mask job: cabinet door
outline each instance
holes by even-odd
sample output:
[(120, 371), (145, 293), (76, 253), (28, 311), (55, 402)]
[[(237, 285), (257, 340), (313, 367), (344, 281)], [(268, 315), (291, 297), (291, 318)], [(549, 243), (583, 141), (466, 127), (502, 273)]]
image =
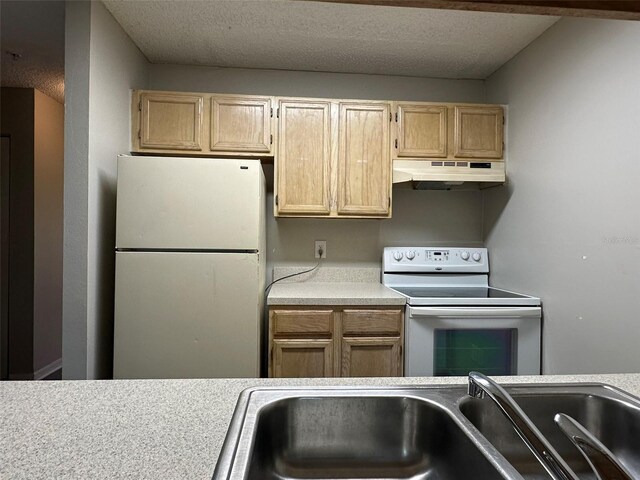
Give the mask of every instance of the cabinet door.
[(502, 158), (503, 154), (503, 108), (498, 106), (455, 106), (454, 111), (454, 156), (461, 158)]
[(441, 158), (447, 156), (447, 107), (438, 105), (405, 104), (401, 103), (398, 106), (398, 136), (397, 153), (398, 157), (412, 157)]
[(308, 378), (333, 377), (333, 349), (334, 341), (330, 339), (273, 339), (272, 361), (274, 367), (271, 369), (272, 377), (279, 378)]
[(280, 100), (279, 105), (279, 135), (278, 157), (276, 161), (277, 177), (277, 214), (318, 214), (325, 215), (330, 213), (329, 190), (330, 183), (329, 168), (331, 157), (331, 141), (330, 102), (310, 102), (291, 100)]
[(141, 112), (140, 129), (140, 148), (176, 150), (202, 150), (201, 140), (202, 132), (202, 115), (204, 100), (204, 96), (173, 93), (141, 93), (139, 107)]
[(271, 153), (272, 148), (271, 115), (271, 99), (267, 97), (223, 96), (214, 95), (211, 99), (211, 150), (216, 151), (241, 152)]
[(338, 177), (338, 214), (344, 214), (382, 216), (388, 216), (390, 209), (390, 186), (391, 164), (389, 142), (390, 120), (390, 107), (388, 103), (340, 103)]
[(356, 338), (344, 337), (342, 341), (341, 370), (341, 377), (371, 377), (376, 376), (385, 377), (398, 376), (402, 375), (402, 358), (401, 337), (372, 337)]

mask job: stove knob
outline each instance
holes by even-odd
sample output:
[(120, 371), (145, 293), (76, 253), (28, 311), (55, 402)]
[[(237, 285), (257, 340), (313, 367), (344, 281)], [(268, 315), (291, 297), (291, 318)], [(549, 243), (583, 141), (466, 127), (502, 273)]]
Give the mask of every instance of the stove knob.
[(396, 261), (400, 261), (403, 257), (403, 253), (399, 251), (395, 251), (394, 253), (393, 251), (393, 257)]
[(481, 259), (481, 254), (477, 252), (475, 252), (472, 257), (474, 261), (479, 262)]
[(413, 251), (409, 251), (405, 253), (407, 254), (405, 255), (408, 260), (413, 260), (415, 257), (415, 252)]
[(466, 261), (467, 260), (469, 260), (470, 256), (469, 252), (467, 251), (463, 251), (461, 254), (461, 258)]

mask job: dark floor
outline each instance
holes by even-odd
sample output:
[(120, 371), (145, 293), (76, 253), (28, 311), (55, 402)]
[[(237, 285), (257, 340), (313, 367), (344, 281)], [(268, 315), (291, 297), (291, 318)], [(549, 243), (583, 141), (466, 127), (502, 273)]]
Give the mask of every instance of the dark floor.
[(62, 378), (62, 370), (60, 367), (59, 369), (53, 372), (49, 375), (48, 376), (43, 378), (42, 380), (61, 380)]

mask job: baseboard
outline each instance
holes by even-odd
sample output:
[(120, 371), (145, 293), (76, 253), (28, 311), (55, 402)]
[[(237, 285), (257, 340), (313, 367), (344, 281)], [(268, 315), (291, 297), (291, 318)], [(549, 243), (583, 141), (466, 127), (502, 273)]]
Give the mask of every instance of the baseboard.
[(62, 358), (59, 358), (49, 364), (34, 372), (33, 377), (34, 380), (41, 380), (46, 377), (50, 375), (57, 370), (62, 368)]
[(62, 368), (62, 359), (60, 358), (56, 360), (38, 370), (33, 373), (9, 374), (8, 380), (42, 380), (56, 371)]

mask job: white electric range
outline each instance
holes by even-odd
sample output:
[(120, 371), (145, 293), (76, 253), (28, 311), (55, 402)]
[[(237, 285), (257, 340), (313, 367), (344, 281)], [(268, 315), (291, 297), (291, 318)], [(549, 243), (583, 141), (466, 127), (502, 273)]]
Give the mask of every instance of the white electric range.
[(479, 371), (488, 375), (528, 375), (541, 373), (541, 302), (538, 298), (489, 286), (489, 262), (487, 248), (399, 247), (388, 247), (383, 250), (382, 283), (408, 298), (405, 316), (405, 376), (439, 376), (468, 375), (469, 371)]

